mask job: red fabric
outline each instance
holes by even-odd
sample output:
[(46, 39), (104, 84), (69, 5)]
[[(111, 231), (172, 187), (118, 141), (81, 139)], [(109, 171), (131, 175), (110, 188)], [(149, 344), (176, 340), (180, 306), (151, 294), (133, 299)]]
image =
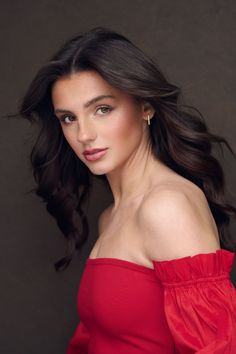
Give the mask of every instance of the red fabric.
[(107, 258), (87, 259), (85, 268), (80, 283), (78, 294), (78, 310), (81, 321), (69, 343), (66, 354), (188, 354), (192, 353), (205, 354), (236, 354), (236, 290), (230, 279), (235, 254), (227, 250), (221, 249), (213, 253), (202, 254), (165, 261), (159, 261), (153, 260), (154, 269), (128, 261), (115, 258)]

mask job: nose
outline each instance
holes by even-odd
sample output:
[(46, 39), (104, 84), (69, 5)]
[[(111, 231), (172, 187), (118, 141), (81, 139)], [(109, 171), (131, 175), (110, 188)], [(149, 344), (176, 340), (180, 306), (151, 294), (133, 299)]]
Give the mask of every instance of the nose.
[(87, 122), (80, 120), (82, 121), (78, 122), (77, 133), (77, 140), (81, 143), (87, 143), (87, 142), (95, 140), (97, 135), (96, 130), (92, 123), (87, 121)]

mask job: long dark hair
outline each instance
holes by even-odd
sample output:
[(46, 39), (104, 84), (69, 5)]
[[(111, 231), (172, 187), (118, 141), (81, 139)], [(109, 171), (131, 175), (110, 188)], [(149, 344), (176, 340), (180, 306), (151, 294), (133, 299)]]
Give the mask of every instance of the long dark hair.
[[(219, 143), (224, 143), (235, 157), (235, 154), (228, 143), (223, 137), (210, 133), (200, 112), (195, 108), (181, 103), (182, 95), (180, 88), (168, 82), (160, 70), (156, 61), (145, 54), (123, 35), (103, 27), (96, 27), (67, 41), (51, 59), (40, 69), (31, 83), (22, 101), (19, 111), (20, 115), (30, 121), (39, 123), (41, 129), (30, 156), (34, 177), (38, 187), (32, 190), (46, 203), (47, 210), (56, 220), (58, 226), (66, 238), (66, 251), (64, 257), (54, 264), (56, 271), (66, 269), (70, 263), (76, 250), (79, 250), (88, 238), (89, 228), (84, 206), (89, 196), (92, 175), (86, 165), (78, 158), (65, 139), (58, 119), (54, 119), (53, 107), (51, 99), (51, 88), (53, 83), (61, 77), (77, 72), (88, 70), (96, 70), (109, 84), (130, 94), (139, 100), (145, 100), (151, 104), (155, 110), (155, 114), (150, 123), (150, 137), (153, 154), (161, 161), (180, 175), (188, 179), (201, 188), (205, 195), (219, 231), (221, 247), (235, 252), (235, 244), (229, 232), (230, 216), (236, 216), (236, 208), (226, 201), (225, 192), (225, 180), (222, 168), (218, 160), (212, 156), (212, 149), (213, 143)], [(80, 227), (75, 224), (74, 215), (79, 215)], [(101, 176), (107, 184), (106, 176)]]

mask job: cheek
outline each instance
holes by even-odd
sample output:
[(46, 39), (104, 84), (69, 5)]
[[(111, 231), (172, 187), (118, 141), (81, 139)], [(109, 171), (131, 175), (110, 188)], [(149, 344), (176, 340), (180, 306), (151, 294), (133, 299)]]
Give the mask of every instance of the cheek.
[(115, 117), (113, 117), (103, 132), (103, 137), (110, 140), (110, 141), (115, 143), (115, 141), (116, 141), (122, 144), (128, 144), (134, 140), (139, 140), (141, 137), (142, 131), (142, 127), (140, 123), (138, 117), (139, 119), (138, 115), (133, 112), (131, 112), (128, 116), (127, 111), (122, 114), (122, 112), (120, 113)]

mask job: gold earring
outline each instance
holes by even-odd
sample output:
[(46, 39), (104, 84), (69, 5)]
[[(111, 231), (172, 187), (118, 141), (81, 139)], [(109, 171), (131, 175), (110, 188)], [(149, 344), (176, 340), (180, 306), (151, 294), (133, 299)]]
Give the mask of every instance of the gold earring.
[(149, 114), (147, 117), (148, 125), (150, 125), (150, 119)]

